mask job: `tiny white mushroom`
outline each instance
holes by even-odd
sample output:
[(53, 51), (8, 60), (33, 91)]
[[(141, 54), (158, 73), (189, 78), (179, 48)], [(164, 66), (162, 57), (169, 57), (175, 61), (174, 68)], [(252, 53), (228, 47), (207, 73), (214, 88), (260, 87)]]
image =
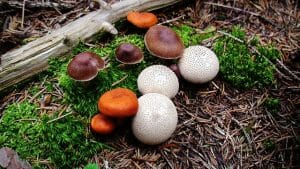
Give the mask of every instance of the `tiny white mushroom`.
[(139, 90), (142, 94), (151, 93), (159, 93), (171, 98), (175, 97), (179, 89), (179, 83), (178, 79), (176, 75), (171, 69), (166, 66), (162, 65), (153, 65), (144, 69), (139, 75), (137, 81), (138, 88)]
[(218, 74), (219, 68), (219, 62), (217, 57), (213, 51), (203, 46), (197, 45), (199, 46), (191, 46), (185, 49), (183, 55), (179, 60), (178, 65), (180, 72), (183, 78), (190, 82), (195, 83), (205, 83), (213, 79)]
[(176, 108), (172, 101), (167, 97), (161, 94), (155, 93), (149, 93), (142, 96), (138, 99), (139, 106), (138, 111), (136, 115), (133, 119), (132, 126), (133, 133), (138, 140), (145, 144), (154, 145), (162, 143), (169, 139), (175, 130), (178, 121), (178, 117)]

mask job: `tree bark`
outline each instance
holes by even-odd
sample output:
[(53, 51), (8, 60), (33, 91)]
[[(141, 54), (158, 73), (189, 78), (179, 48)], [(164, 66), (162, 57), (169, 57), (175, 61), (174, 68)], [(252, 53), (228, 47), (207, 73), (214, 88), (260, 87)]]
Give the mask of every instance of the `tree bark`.
[(81, 40), (86, 41), (90, 39), (95, 34), (104, 31), (104, 25), (107, 25), (107, 22), (113, 23), (126, 16), (127, 12), (132, 10), (141, 11), (150, 11), (172, 5), (180, 1), (181, 0), (125, 0), (113, 4), (109, 10), (105, 9), (101, 9), (76, 20), (61, 28), (56, 30), (49, 34), (25, 45), (17, 49), (8, 52), (2, 55), (2, 63), (0, 66), (0, 92), (9, 87), (42, 71), (47, 69), (47, 62), (49, 58), (63, 55)]

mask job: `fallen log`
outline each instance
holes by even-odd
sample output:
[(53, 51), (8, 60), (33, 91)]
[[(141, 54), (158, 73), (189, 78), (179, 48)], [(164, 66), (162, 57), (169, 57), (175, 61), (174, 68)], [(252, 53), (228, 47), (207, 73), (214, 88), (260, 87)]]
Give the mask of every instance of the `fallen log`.
[(49, 34), (42, 37), (19, 48), (8, 52), (1, 56), (0, 75), (0, 92), (11, 86), (40, 72), (47, 69), (47, 62), (49, 58), (60, 56), (66, 53), (75, 45), (80, 41), (78, 40), (86, 41), (90, 40), (93, 35), (102, 31), (106, 31), (103, 29), (107, 27), (108, 23), (113, 23), (126, 16), (127, 12), (132, 10), (141, 11), (150, 11), (172, 5), (180, 1), (181, 0), (124, 0), (114, 4), (108, 9), (104, 8), (93, 12), (83, 17), (76, 20), (61, 28), (54, 31)]

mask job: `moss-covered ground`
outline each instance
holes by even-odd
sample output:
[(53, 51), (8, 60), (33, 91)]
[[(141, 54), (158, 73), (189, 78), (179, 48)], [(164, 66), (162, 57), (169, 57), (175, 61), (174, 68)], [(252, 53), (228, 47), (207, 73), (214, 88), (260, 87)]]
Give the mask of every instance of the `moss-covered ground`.
[[(89, 129), (89, 120), (94, 114), (98, 112), (97, 106), (97, 102), (102, 93), (111, 89), (119, 87), (129, 88), (134, 91), (139, 95), (137, 88), (136, 80), (139, 73), (145, 68), (150, 65), (157, 64), (171, 64), (154, 57), (150, 55), (146, 49), (143, 40), (143, 33), (135, 34), (134, 32), (130, 34), (123, 34), (115, 36), (104, 44), (100, 43), (101, 39), (98, 39), (92, 47), (83, 43), (79, 43), (72, 51), (72, 53), (63, 58), (57, 58), (49, 61), (50, 66), (48, 70), (40, 75), (40, 79), (46, 86), (46, 91), (51, 93), (54, 89), (52, 82), (47, 79), (55, 78), (63, 92), (63, 98), (59, 104), (70, 106), (62, 112), (54, 112), (52, 115), (40, 113), (38, 105), (26, 99), (21, 102), (8, 105), (0, 121), (0, 145), (10, 147), (16, 150), (22, 158), (27, 160), (36, 168), (45, 168), (50, 165), (56, 168), (70, 168), (85, 165), (88, 160), (103, 148), (110, 148), (96, 139), (91, 133)], [(261, 88), (268, 85), (276, 85), (276, 79), (274, 76), (274, 67), (265, 58), (272, 60), (280, 57), (280, 53), (271, 45), (265, 46), (261, 45), (258, 41), (252, 40), (250, 44), (260, 50), (260, 54), (250, 51), (246, 43), (239, 42), (231, 37), (221, 35), (214, 41), (212, 49), (215, 51), (220, 61), (220, 77), (231, 86), (244, 90), (252, 88)], [(68, 63), (73, 56), (83, 51), (90, 51), (94, 52), (107, 61), (106, 68), (100, 72), (94, 81), (88, 87), (84, 87), (73, 81), (66, 73), (66, 68)], [(145, 60), (138, 64), (134, 65), (123, 65), (116, 61), (114, 51), (119, 44), (127, 42), (134, 44), (141, 48), (144, 52)], [(211, 27), (199, 33), (199, 30), (186, 25), (172, 27), (181, 37), (186, 47), (199, 44), (203, 41), (217, 36), (217, 32)], [(233, 36), (247, 42), (249, 42), (242, 27), (236, 26), (229, 30), (225, 30)], [(275, 111), (274, 104), (277, 104), (276, 98), (266, 101), (265, 107), (272, 112)], [(33, 85), (29, 90), (29, 94), (34, 95), (39, 92), (39, 88)], [(67, 115), (60, 119), (62, 113)], [(270, 147), (269, 142), (265, 143)]]

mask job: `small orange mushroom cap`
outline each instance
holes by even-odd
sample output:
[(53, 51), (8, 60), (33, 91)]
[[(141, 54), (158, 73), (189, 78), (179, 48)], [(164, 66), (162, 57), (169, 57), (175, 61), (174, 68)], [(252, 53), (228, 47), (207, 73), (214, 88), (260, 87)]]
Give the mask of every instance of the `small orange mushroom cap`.
[(97, 113), (91, 120), (91, 128), (93, 132), (100, 134), (109, 134), (113, 132), (116, 127), (116, 125), (114, 121), (109, 117), (103, 114)]
[(121, 118), (133, 116), (137, 113), (138, 107), (138, 100), (136, 94), (132, 91), (128, 89), (124, 88), (117, 88), (106, 92), (99, 98), (98, 105), (99, 111), (108, 116)]
[(145, 29), (149, 28), (157, 23), (158, 21), (157, 17), (153, 13), (147, 12), (136, 12), (132, 11), (127, 14), (127, 20), (134, 25), (140, 28), (144, 28)]

